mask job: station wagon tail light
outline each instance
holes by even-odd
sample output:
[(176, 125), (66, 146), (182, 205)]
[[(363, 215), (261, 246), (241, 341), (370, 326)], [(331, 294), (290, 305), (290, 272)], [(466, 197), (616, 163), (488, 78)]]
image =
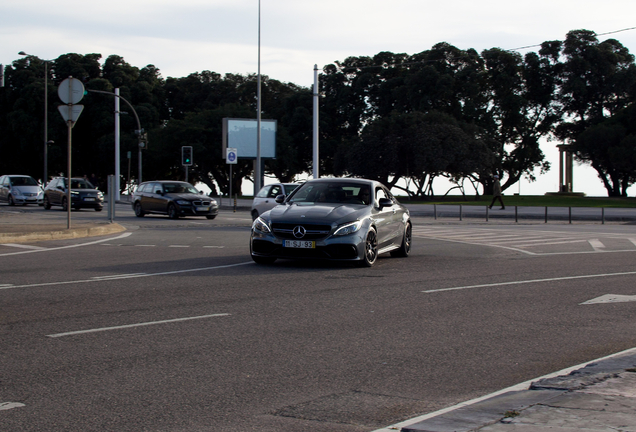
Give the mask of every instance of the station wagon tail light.
[(361, 220), (353, 222), (349, 223), (348, 223), (341, 226), (337, 229), (333, 235), (336, 236), (342, 236), (352, 234), (356, 232), (361, 228), (362, 222)]
[(254, 222), (252, 226), (252, 228), (256, 231), (258, 231), (264, 233), (271, 233), (271, 230), (268, 224), (260, 217), (258, 217)]

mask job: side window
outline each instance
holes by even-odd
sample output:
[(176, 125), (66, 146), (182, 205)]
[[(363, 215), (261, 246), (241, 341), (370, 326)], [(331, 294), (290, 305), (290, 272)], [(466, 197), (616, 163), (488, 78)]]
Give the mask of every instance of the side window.
[(266, 198), (270, 189), (270, 187), (268, 186), (266, 186), (262, 188), (261, 189), (256, 196), (256, 197), (261, 198)]
[(269, 198), (275, 198), (283, 193), (280, 186), (276, 185), (274, 185), (270, 190), (267, 196)]
[(377, 189), (376, 187), (375, 200), (375, 205), (379, 207), (379, 203), (380, 199), (384, 198), (388, 198), (384, 189), (380, 187), (378, 187)]
[(147, 186), (147, 184), (141, 184), (137, 191), (138, 192), (144, 192)]

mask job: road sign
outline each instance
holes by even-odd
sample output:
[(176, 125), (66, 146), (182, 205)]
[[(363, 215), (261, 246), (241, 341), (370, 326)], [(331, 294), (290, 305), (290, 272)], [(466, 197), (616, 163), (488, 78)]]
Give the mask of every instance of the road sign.
[(76, 104), (83, 98), (85, 90), (83, 85), (81, 81), (75, 78), (69, 77), (61, 82), (58, 88), (58, 95), (61, 100), (66, 104)]
[(238, 155), (237, 154), (237, 149), (235, 148), (227, 148), (226, 159), (226, 163), (229, 164), (237, 164)]
[(57, 107), (63, 118), (66, 122), (70, 121), (74, 123), (76, 122), (84, 107), (83, 105), (61, 105)]

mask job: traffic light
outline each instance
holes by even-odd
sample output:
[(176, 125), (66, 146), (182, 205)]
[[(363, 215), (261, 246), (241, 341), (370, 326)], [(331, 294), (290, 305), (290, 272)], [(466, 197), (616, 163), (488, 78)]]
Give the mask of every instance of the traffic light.
[(192, 158), (193, 154), (193, 150), (192, 146), (182, 146), (182, 165), (185, 166), (192, 166), (193, 164)]

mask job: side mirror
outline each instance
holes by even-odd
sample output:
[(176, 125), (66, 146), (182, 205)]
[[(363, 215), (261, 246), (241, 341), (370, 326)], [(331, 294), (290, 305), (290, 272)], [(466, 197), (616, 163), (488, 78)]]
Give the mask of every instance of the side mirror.
[(282, 195), (278, 195), (275, 199), (275, 202), (279, 204), (282, 204), (284, 201), (286, 196), (284, 194), (280, 194)]
[(199, 194), (203, 195), (205, 193), (203, 191), (199, 191)]
[(394, 204), (393, 203), (390, 199), (386, 198), (380, 198), (379, 203), (380, 210), (381, 209), (385, 207), (390, 207)]
[(156, 190), (155, 193), (160, 195), (164, 195), (163, 194), (162, 190)]

